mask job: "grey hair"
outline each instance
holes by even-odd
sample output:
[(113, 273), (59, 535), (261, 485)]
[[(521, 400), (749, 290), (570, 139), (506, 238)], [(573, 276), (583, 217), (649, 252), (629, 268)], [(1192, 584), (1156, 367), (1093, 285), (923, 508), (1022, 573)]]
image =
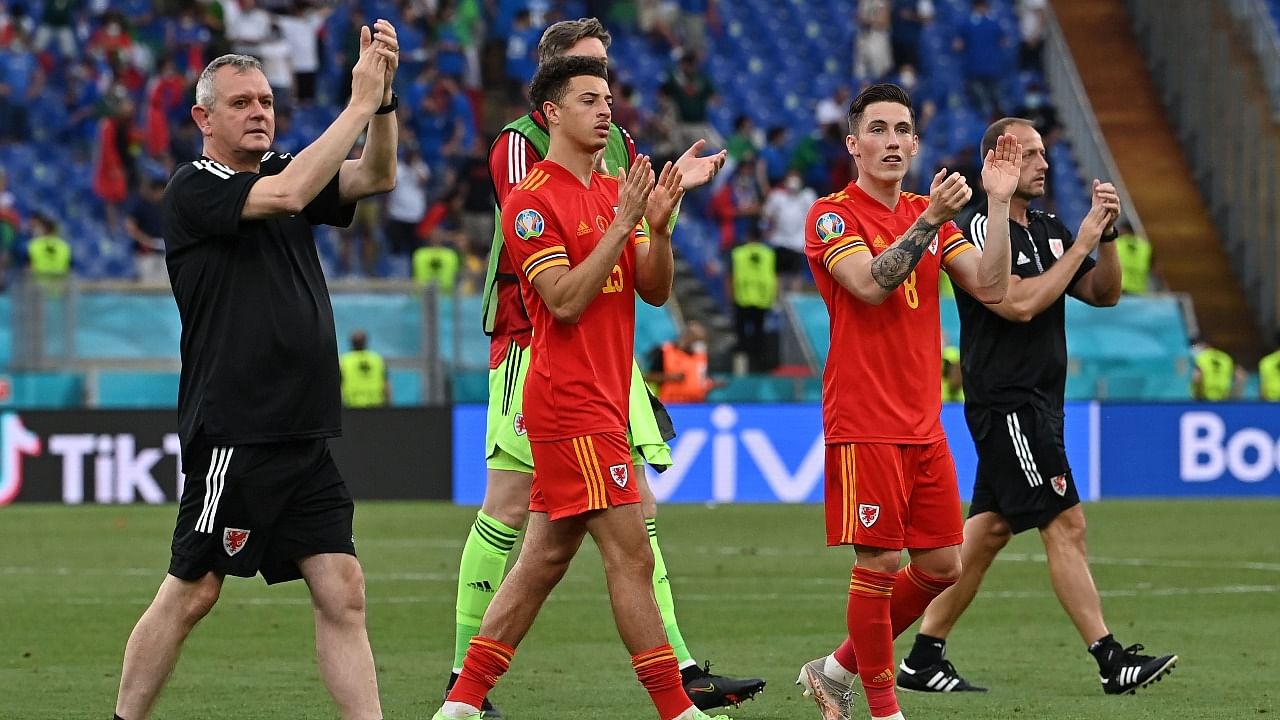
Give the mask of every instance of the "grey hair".
[(242, 73), (251, 70), (263, 71), (262, 63), (256, 57), (242, 54), (225, 54), (210, 62), (201, 73), (196, 85), (196, 104), (210, 110), (216, 99), (216, 94), (214, 86), (214, 76), (218, 69), (227, 66), (234, 67), (237, 73)]

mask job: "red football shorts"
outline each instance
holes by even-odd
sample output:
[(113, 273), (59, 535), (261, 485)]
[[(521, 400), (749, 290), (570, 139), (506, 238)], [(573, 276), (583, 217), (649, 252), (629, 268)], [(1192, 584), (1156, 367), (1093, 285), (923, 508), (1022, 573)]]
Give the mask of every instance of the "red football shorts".
[(625, 433), (604, 433), (553, 441), (530, 441), (534, 470), (529, 506), (531, 511), (548, 513), (551, 521), (613, 506), (640, 503), (640, 494), (636, 480), (632, 477), (631, 452)]
[(827, 544), (831, 546), (852, 544), (885, 549), (928, 549), (958, 545), (962, 542), (963, 524), (955, 467), (947, 443), (945, 439), (927, 445), (906, 445), (867, 443), (828, 445), (826, 451), (825, 496)]

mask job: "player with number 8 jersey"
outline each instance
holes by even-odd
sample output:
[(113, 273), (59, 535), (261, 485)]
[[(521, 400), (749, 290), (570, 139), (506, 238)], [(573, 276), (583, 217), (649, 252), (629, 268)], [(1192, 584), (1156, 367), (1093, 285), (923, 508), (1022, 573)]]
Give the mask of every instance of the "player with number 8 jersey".
[(943, 224), (919, 263), (898, 288), (878, 306), (869, 305), (840, 287), (830, 272), (837, 263), (861, 251), (878, 256), (904, 234), (929, 205), (929, 198), (903, 191), (894, 209), (871, 197), (853, 182), (838, 192), (819, 199), (811, 208), (806, 226), (806, 248), (817, 286), (830, 312), (831, 347), (823, 378), (824, 422), (827, 443), (878, 443), (915, 444), (933, 442), (944, 436), (940, 420), (941, 398), (938, 390), (922, 380), (941, 376), (941, 345), (938, 296), (939, 274), (946, 263), (974, 247), (951, 220)]
[[(920, 146), (909, 96), (897, 85), (881, 84), (868, 87), (851, 103), (846, 146), (858, 167), (858, 180), (813, 204), (806, 222), (806, 254), (830, 316), (831, 341), (823, 381), (827, 545), (853, 545), (856, 557), (848, 589), (847, 639), (834, 653), (805, 663), (797, 681), (817, 703), (824, 718), (850, 718), (847, 698), (853, 677), (860, 677), (872, 720), (903, 720), (894, 689), (893, 642), (959, 574), (962, 527), (956, 472), (940, 419), (941, 340), (938, 295), (940, 271), (984, 302), (1002, 301), (1008, 284), (1008, 237), (1003, 229), (983, 252), (966, 239), (952, 220), (972, 195), (962, 175), (940, 170), (932, 180), (929, 198), (903, 191), (901, 185)], [(985, 159), (982, 175), (993, 216), (1007, 218), (1008, 200), (1016, 183), (1020, 150), (1014, 138), (1003, 137)], [(912, 563), (901, 568), (901, 550), (909, 550)]]

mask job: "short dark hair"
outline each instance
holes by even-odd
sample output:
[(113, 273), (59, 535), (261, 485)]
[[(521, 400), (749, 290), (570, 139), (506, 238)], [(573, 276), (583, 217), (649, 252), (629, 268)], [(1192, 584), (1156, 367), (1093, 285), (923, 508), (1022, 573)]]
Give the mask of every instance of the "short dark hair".
[(888, 102), (901, 104), (909, 110), (913, 132), (915, 127), (915, 115), (909, 94), (900, 86), (890, 83), (880, 83), (871, 85), (858, 94), (851, 103), (848, 112), (848, 121), (850, 134), (856, 135), (864, 112), (869, 105), (879, 102)]
[(980, 143), (980, 156), (985, 158), (988, 151), (995, 149), (998, 138), (1006, 132), (1010, 126), (1019, 124), (1028, 126), (1034, 129), (1035, 125), (1034, 121), (1018, 117), (1004, 117), (992, 123), (985, 131)]
[(554, 23), (545, 30), (538, 45), (538, 58), (540, 64), (562, 55), (581, 40), (588, 38), (598, 38), (607, 51), (611, 43), (611, 34), (596, 17), (565, 20)]
[(558, 105), (562, 103), (571, 79), (580, 76), (594, 76), (608, 81), (608, 64), (602, 59), (584, 56), (559, 56), (541, 64), (533, 77), (530, 88), (530, 99), (535, 110), (541, 110), (544, 103), (549, 101)]

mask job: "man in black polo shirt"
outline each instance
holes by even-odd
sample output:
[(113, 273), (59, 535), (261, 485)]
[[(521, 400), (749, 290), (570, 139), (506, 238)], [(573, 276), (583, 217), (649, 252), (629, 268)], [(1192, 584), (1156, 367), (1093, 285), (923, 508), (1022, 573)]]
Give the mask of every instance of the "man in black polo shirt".
[[(391, 83), (397, 64), (398, 44), (393, 26), (382, 20), (361, 30), (361, 55), (352, 72), (352, 99), (330, 127), (295, 158), (269, 152), (274, 130), (272, 92), (257, 58), (228, 54), (213, 61), (200, 75), (192, 115), (204, 138), (203, 158), (177, 167), (165, 191), (163, 230), (169, 275), (182, 322), (179, 426), (186, 483), (180, 503), (168, 574), (128, 640), (115, 713), (117, 720), (145, 719), (177, 660), (184, 639), (217, 601), (225, 575), (251, 577), (260, 571), (268, 584), (306, 578), (315, 611), (317, 656), (321, 674), (344, 719), (375, 720), (382, 718), (373, 658), (365, 627), (362, 570), (354, 555), (351, 497), (329, 453), (326, 439), (340, 434), (340, 385), (333, 314), (311, 229), (312, 224), (346, 225), (351, 221), (355, 200), (393, 188), (397, 139)], [(368, 131), (362, 159), (344, 161), (358, 136)]]
[[(1146, 657), (1140, 644), (1124, 649), (1108, 630), (1086, 556), (1084, 514), (1063, 446), (1063, 406), (1066, 375), (1065, 294), (1096, 306), (1114, 306), (1121, 295), (1121, 270), (1113, 242), (1120, 205), (1115, 186), (1094, 180), (1092, 206), (1075, 237), (1055, 215), (1028, 208), (1031, 201), (1044, 195), (1047, 166), (1043, 141), (1030, 120), (1007, 117), (989, 126), (981, 142), (984, 155), (1002, 133), (1014, 133), (1024, 150), (1021, 173), (1009, 212), (1012, 274), (1004, 301), (984, 306), (957, 286), (955, 293), (961, 324), (960, 344), (966, 419), (978, 454), (977, 475), (962, 547), (963, 571), (957, 583), (930, 603), (911, 652), (899, 667), (898, 686), (924, 692), (982, 691), (962, 678), (945, 656), (945, 639), (977, 593), (986, 570), (1014, 534), (1038, 527), (1046, 552), (1053, 590), (1098, 664), (1103, 690), (1109, 694), (1131, 693), (1161, 678), (1176, 662), (1178, 656)], [(956, 218), (957, 226), (979, 247), (984, 246), (988, 221), (983, 203), (974, 203)], [(1097, 262), (1089, 256), (1097, 248)]]

